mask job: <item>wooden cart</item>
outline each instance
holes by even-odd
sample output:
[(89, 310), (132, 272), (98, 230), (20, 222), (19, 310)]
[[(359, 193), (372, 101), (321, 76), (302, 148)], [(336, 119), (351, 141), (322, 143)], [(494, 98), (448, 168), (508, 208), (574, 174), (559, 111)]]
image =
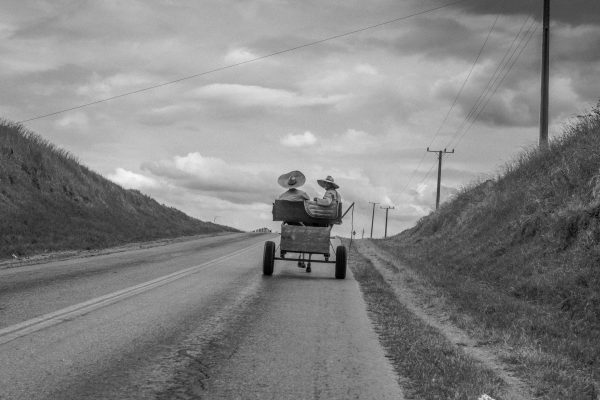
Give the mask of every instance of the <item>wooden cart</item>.
[[(272, 275), (275, 260), (292, 261), (296, 262), (299, 267), (305, 268), (307, 272), (311, 272), (311, 263), (326, 263), (335, 264), (335, 278), (344, 279), (346, 275), (347, 259), (347, 252), (345, 246), (339, 245), (334, 249), (331, 240), (331, 230), (334, 224), (342, 224), (342, 203), (337, 203), (330, 207), (319, 206), (312, 202), (276, 200), (273, 206), (273, 221), (282, 221), (281, 232), (281, 238), (279, 248), (279, 258), (276, 254), (277, 250), (274, 241), (267, 241), (264, 248), (263, 263), (263, 275)], [(335, 259), (330, 262), (331, 250), (335, 250)], [(313, 258), (314, 255), (322, 255), (324, 258)]]

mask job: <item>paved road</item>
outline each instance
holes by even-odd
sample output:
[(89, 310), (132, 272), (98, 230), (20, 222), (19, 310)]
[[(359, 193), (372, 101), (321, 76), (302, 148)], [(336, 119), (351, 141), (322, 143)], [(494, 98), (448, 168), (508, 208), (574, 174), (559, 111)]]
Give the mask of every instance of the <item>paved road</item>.
[(129, 250), (97, 257), (82, 258), (0, 271), (0, 399), (293, 399), (401, 399), (402, 395), (395, 376), (370, 325), (358, 287), (351, 274), (343, 281), (333, 279), (333, 265), (315, 264), (310, 275), (291, 263), (277, 262), (273, 277), (261, 276), (262, 245), (269, 235), (236, 234), (214, 238), (204, 238), (146, 249)]

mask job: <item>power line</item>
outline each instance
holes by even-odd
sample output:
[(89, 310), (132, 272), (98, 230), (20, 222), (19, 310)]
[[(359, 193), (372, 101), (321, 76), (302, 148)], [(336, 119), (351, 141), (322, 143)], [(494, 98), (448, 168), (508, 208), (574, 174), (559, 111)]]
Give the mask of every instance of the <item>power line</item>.
[(430, 142), (428, 146), (429, 148), (435, 139), (440, 133), (442, 128), (456, 104), (466, 85), (474, 69), (477, 64), (490, 37), (496, 25), (500, 15), (498, 14), (495, 19), (474, 61), (472, 64), (470, 69), (459, 90), (452, 103), (450, 108), (441, 123), (436, 133)]
[[(469, 71), (450, 107), (444, 118), (440, 124), (436, 132), (427, 147), (430, 147), (441, 131), (442, 128), (456, 104), (458, 99), (462, 93), (474, 69), (477, 64), (490, 37), (496, 25), (500, 15), (497, 15), (481, 47), (478, 52), (477, 56), (473, 62)], [(424, 152), (417, 166), (413, 171), (410, 176), (406, 184), (401, 191), (402, 193), (407, 189), (416, 173), (421, 166), (427, 154), (428, 153)]]
[[(446, 147), (452, 147), (451, 144), (474, 116), (481, 109), (481, 105), (485, 102), (489, 94), (496, 85), (502, 74), (506, 71), (507, 67), (512, 60), (516, 52), (529, 32), (528, 32), (521, 36), (525, 27), (533, 15), (529, 15), (523, 22), (518, 32), (504, 54), (484, 88), (477, 98), (464, 119), (456, 130)], [(531, 26), (536, 22), (533, 19)]]
[[(431, 173), (437, 164), (437, 162), (433, 162), (431, 166), (427, 172), (421, 180), (417, 185), (417, 187), (425, 182), (429, 177)], [(425, 152), (425, 155), (427, 155), (427, 152)]]
[(462, 140), (466, 134), (477, 120), (489, 103), (504, 81), (516, 63), (534, 35), (537, 29), (537, 22), (533, 20), (526, 32), (515, 47), (512, 52), (506, 63), (494, 80), (479, 103), (474, 109), (474, 111), (470, 117), (471, 120), (465, 119), (465, 123), (460, 126), (455, 135), (459, 135), (460, 129), (465, 128), (458, 138), (458, 141), (456, 136), (449, 142), (451, 143), (456, 139), (456, 143), (452, 146), (456, 147)]
[(144, 92), (192, 79), (222, 71), (275, 56), (313, 46), (366, 31), (421, 15), (436, 11), (445, 8), (464, 2), (469, 0), (457, 0), (446, 4), (410, 14), (365, 27), (321, 39), (271, 53), (248, 60), (216, 68), (147, 87), (86, 103), (64, 109), (18, 121), (17, 123), (23, 123), (44, 118), (87, 107), (112, 100)]

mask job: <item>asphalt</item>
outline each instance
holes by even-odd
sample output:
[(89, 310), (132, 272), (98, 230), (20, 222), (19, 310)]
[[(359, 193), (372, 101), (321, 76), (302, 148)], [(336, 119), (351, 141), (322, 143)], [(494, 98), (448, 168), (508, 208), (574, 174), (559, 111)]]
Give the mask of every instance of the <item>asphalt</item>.
[(334, 280), (332, 264), (314, 264), (310, 275), (290, 262), (276, 261), (274, 276), (264, 277), (261, 272), (262, 245), (270, 236), (241, 234), (218, 238), (206, 238), (148, 249), (139, 249), (85, 259), (77, 259), (0, 271), (0, 298), (4, 308), (0, 314), (0, 399), (318, 399), (402, 399), (402, 391), (368, 318), (358, 285), (349, 271), (346, 280)]

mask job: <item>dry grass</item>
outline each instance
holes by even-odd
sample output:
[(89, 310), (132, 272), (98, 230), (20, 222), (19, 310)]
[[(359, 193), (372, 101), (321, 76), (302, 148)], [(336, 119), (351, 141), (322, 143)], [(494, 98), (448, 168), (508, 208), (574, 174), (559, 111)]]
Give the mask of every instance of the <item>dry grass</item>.
[(464, 189), (452, 200), (444, 204), (438, 211), (424, 218), (413, 228), (395, 237), (375, 242), (403, 260), (444, 292), (462, 312), (455, 315), (456, 322), (485, 340), (503, 342), (514, 351), (505, 357), (536, 387), (538, 397), (546, 399), (596, 399), (600, 379), (600, 229), (600, 109), (596, 109), (571, 124), (563, 137), (553, 142), (547, 151), (528, 150), (506, 167), (505, 172), (496, 178)]
[(0, 121), (0, 259), (13, 255), (24, 256), (50, 251), (77, 249), (96, 249), (125, 243), (230, 230), (226, 227), (196, 220), (175, 209), (161, 205), (149, 197), (135, 190), (126, 190), (80, 164), (74, 156), (18, 125)]
[(360, 286), (367, 304), (370, 317), (374, 322), (381, 341), (386, 349), (387, 354), (399, 375), (404, 378), (401, 385), (408, 390), (410, 395), (423, 399), (475, 399), (485, 393), (498, 399), (502, 398), (502, 382), (490, 372), (464, 354), (436, 330), (427, 325), (408, 310), (397, 298), (393, 290), (372, 265), (354, 249), (351, 249), (349, 265)]

